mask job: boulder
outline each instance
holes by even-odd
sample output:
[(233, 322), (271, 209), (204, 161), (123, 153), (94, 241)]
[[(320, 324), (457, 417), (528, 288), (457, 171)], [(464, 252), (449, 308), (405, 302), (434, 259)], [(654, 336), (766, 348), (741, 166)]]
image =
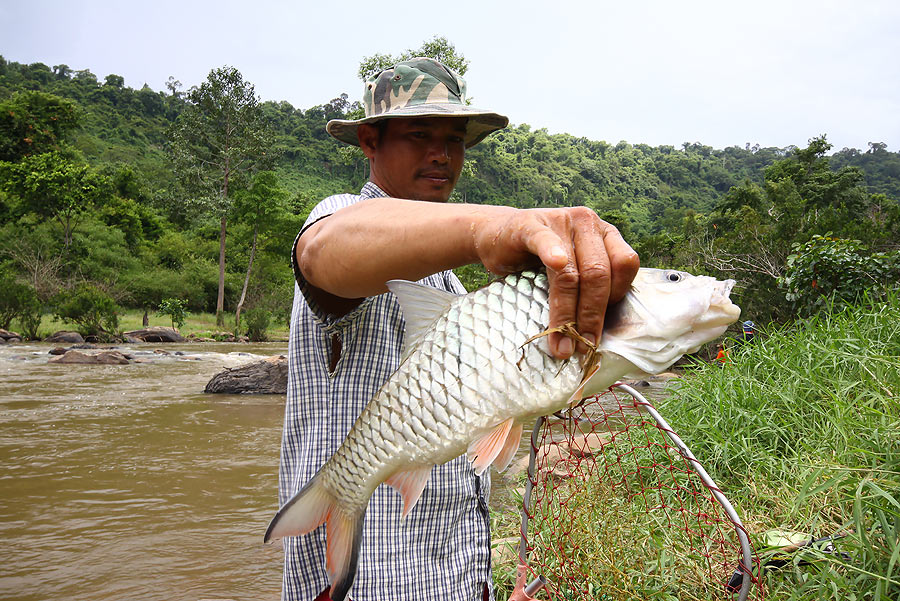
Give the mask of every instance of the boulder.
[(49, 361), (50, 363), (73, 364), (102, 364), (106, 365), (127, 364), (130, 362), (127, 356), (118, 351), (112, 350), (103, 350), (95, 353), (85, 352), (78, 350), (69, 350), (62, 355), (52, 357)]
[(283, 355), (271, 357), (235, 368), (229, 368), (215, 375), (206, 385), (204, 392), (209, 393), (238, 394), (286, 394), (288, 375), (287, 358)]
[(20, 334), (13, 332), (8, 331), (4, 329), (0, 329), (0, 343), (22, 342), (22, 338)]
[(173, 327), (153, 326), (147, 328), (126, 332), (123, 335), (128, 342), (138, 341), (141, 342), (184, 342), (186, 339), (179, 334)]
[(77, 332), (73, 331), (58, 331), (43, 340), (47, 342), (81, 343), (85, 342), (84, 338)]

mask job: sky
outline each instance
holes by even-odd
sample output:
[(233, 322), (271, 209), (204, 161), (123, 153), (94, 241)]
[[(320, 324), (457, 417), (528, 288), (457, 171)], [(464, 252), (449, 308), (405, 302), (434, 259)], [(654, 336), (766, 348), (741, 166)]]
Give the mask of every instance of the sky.
[(123, 76), (128, 87), (163, 90), (170, 75), (187, 87), (201, 84), (211, 69), (227, 65), (237, 67), (263, 100), (285, 101), (302, 110), (328, 101), (346, 91), (351, 100), (361, 98), (362, 86), (356, 75), (361, 59), (376, 53), (396, 55), (438, 35), (447, 37), (470, 62), (466, 78), (473, 105), (506, 114), (511, 122), (597, 140), (676, 146), (697, 142), (717, 148), (758, 144), (763, 147), (805, 146), (810, 138), (824, 134), (837, 151), (846, 147), (867, 150), (869, 142), (884, 142), (890, 151), (900, 151), (900, 3), (896, 0), (754, 0), (750, 1), (636, 0), (554, 0), (414, 2), (231, 1), (0, 0), (0, 54), (8, 61), (67, 65), (74, 70), (89, 69), (101, 80), (110, 73)]

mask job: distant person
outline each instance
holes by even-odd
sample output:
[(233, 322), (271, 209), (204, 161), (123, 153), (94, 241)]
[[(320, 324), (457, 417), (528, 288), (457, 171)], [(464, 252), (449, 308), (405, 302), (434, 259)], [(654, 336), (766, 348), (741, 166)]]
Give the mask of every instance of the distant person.
[(753, 321), (748, 320), (743, 322), (742, 327), (742, 332), (740, 340), (742, 345), (748, 344), (753, 341), (755, 334), (755, 325)]
[(728, 353), (722, 343), (718, 343), (717, 346), (717, 354), (715, 358), (716, 364), (722, 367), (728, 362)]
[[(582, 335), (593, 342), (599, 340), (606, 303), (622, 299), (639, 267), (638, 257), (615, 228), (584, 207), (541, 209), (447, 203), (462, 169), (466, 150), (508, 123), (507, 117), (467, 105), (465, 80), (437, 61), (414, 57), (372, 77), (364, 84), (364, 119), (330, 121), (325, 129), (338, 140), (360, 148), (370, 162), (370, 178), (359, 193), (326, 197), (313, 210), (294, 243), (292, 258), (296, 285), (290, 330), (288, 387), (281, 454), (279, 499), (282, 504), (296, 494), (337, 449), (364, 407), (401, 363), (404, 323), (397, 299), (384, 285), (390, 279), (416, 280), (439, 289), (460, 294), (466, 292), (450, 268), (478, 262), (499, 275), (545, 264), (550, 282), (550, 328), (574, 321)], [(402, 499), (393, 489), (381, 485), (371, 498), (364, 521), (358, 568), (349, 596), (354, 601), (478, 601), (494, 599), (491, 577), (490, 517), (488, 512), (489, 474), (477, 477), (465, 455), (432, 469), (430, 479), (414, 509), (401, 521)], [(326, 568), (324, 527), (307, 535), (284, 538), (283, 600), (327, 600), (331, 592)], [(570, 357), (575, 349), (571, 338), (552, 334), (549, 345), (558, 358)], [(520, 83), (523, 95), (535, 84), (527, 78)], [(520, 581), (512, 598), (525, 599)]]

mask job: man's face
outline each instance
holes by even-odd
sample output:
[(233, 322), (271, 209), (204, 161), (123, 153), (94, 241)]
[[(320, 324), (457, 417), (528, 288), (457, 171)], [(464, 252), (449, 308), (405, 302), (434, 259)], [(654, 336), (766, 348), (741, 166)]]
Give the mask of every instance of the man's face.
[(359, 126), (358, 134), (361, 148), (370, 160), (371, 168), (371, 180), (389, 195), (397, 198), (443, 202), (448, 200), (461, 172), (465, 154), (466, 118), (462, 117), (387, 118), (385, 128), (379, 137), (377, 127), (366, 125)]

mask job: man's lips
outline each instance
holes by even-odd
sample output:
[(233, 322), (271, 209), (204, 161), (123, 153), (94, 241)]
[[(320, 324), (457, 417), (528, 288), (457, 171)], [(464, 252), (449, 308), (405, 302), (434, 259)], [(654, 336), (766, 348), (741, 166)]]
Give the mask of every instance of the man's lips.
[(419, 175), (419, 177), (438, 183), (443, 183), (451, 180), (450, 174), (446, 172), (440, 171), (431, 171), (427, 172), (424, 172)]

